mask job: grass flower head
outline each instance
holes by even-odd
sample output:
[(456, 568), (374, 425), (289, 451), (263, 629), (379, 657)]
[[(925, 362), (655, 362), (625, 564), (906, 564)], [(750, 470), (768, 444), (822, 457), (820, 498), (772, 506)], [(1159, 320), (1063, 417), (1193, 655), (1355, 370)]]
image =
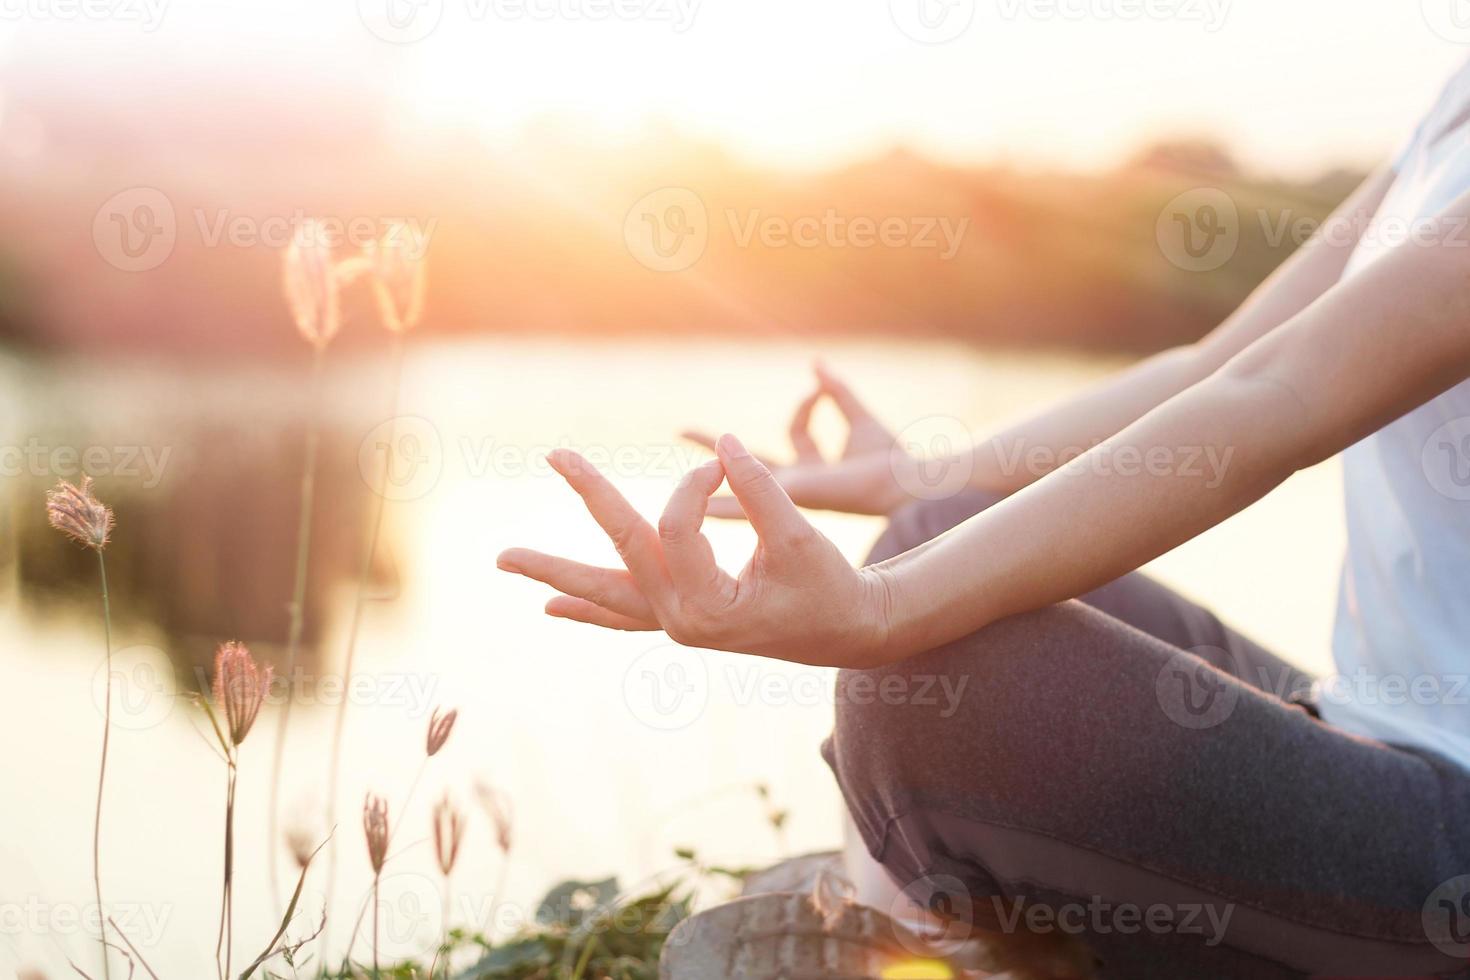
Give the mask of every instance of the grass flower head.
[(450, 735), (457, 719), (457, 708), (441, 714), (439, 709), (435, 708), (431, 715), (426, 740), (426, 752), (429, 757), (435, 756), (443, 747)]
[(426, 289), (425, 262), (427, 239), (423, 232), (402, 222), (393, 222), (379, 239), (369, 243), (365, 250), (372, 269), (375, 294), (384, 325), (393, 333), (403, 333), (416, 326), (422, 316)]
[(341, 319), (338, 272), (333, 260), (332, 248), (324, 225), (315, 219), (309, 219), (300, 225), (283, 255), (283, 285), (288, 304), (298, 330), (307, 341), (319, 349), (325, 348), (340, 329)]
[(84, 546), (100, 551), (107, 545), (115, 522), (112, 511), (98, 500), (92, 490), (93, 480), (84, 476), (80, 489), (67, 481), (60, 481), (55, 488), (47, 492), (46, 503), (49, 524)]
[(441, 871), (446, 877), (450, 875), (456, 863), (465, 828), (462, 813), (453, 803), (447, 792), (433, 810), (433, 838), (437, 862)]
[(369, 794), (365, 799), (363, 814), (364, 831), (371, 865), (375, 874), (380, 874), (386, 861), (389, 838), (388, 806), (386, 800), (379, 796)]
[(238, 746), (244, 741), (252, 727), (271, 684), (273, 669), (269, 665), (261, 670), (245, 645), (233, 641), (221, 645), (216, 655), (213, 693), (216, 704), (223, 712), (226, 723), (226, 734), (232, 746)]

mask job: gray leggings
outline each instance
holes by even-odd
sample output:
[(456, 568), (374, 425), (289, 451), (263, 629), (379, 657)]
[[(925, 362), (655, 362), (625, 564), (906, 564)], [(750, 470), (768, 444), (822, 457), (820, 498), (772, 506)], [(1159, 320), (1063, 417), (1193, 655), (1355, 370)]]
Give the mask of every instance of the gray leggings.
[[(1137, 573), (1075, 601), (1008, 619), (947, 646), (875, 671), (840, 673), (835, 733), (822, 748), (868, 850), (912, 900), (987, 932), (1063, 932), (1079, 937), (1107, 978), (1169, 978), (1344, 976), (1464, 976), (1470, 935), (1470, 876), (1470, 773), (1431, 753), (1356, 738), (1319, 721), (1308, 702), (1311, 680), (1201, 609)], [(992, 501), (967, 494), (898, 512), (874, 552), (873, 561), (903, 552), (959, 523)]]

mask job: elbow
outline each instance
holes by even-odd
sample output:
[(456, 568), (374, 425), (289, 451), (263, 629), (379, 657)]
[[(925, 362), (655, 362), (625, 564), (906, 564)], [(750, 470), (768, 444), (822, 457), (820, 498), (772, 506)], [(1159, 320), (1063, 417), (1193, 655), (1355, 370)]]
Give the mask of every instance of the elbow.
[(1213, 373), (1205, 383), (1222, 412), (1232, 421), (1228, 429), (1235, 435), (1236, 452), (1254, 458), (1260, 473), (1278, 483), (1295, 472), (1323, 461), (1335, 453), (1335, 442), (1329, 433), (1322, 431), (1321, 420), (1270, 352), (1250, 348), (1233, 358)]

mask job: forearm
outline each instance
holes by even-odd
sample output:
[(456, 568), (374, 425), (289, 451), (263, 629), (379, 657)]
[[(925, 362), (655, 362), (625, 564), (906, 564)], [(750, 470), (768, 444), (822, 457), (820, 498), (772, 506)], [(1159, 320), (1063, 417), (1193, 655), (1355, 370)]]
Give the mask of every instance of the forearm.
[(976, 445), (973, 454), (971, 485), (1007, 495), (1021, 489), (1128, 426), (1153, 409), (1211, 375), (1248, 346), (1297, 315), (1338, 282), (1364, 228), (1372, 218), (1392, 182), (1392, 172), (1385, 170), (1371, 177), (1334, 212), (1315, 237), (1286, 260), (1225, 322), (1196, 344), (1172, 349), (1145, 359), (1074, 398), (1046, 410)]
[[(1134, 570), (1251, 504), (1297, 470), (1315, 464), (1351, 445), (1470, 375), (1470, 254), (1462, 247), (1403, 245), (1246, 349), (1218, 371), (1064, 467), (914, 552), (873, 567), (885, 613), (890, 655), (902, 656), (943, 644), (1005, 617), (1076, 597)], [(1442, 215), (1449, 230), (1470, 214), (1469, 194)]]
[(1139, 567), (1249, 505), (1293, 472), (1293, 448), (1283, 436), (1301, 410), (1289, 392), (1270, 381), (1222, 376), (1196, 386), (1117, 435), (926, 546), (872, 568), (888, 594), (891, 656), (905, 656), (949, 642), (1002, 618), (1081, 595)]

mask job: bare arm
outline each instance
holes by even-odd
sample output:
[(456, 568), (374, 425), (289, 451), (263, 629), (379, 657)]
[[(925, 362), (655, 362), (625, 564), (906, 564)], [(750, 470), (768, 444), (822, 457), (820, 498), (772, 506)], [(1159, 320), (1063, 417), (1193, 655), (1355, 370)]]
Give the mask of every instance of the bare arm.
[[(1204, 380), (1170, 398), (1102, 444), (922, 548), (858, 571), (803, 517), (769, 471), (728, 434), (717, 441), (719, 458), (692, 472), (672, 497), (655, 530), (608, 483), (569, 452), (552, 458), (618, 548), (627, 569), (598, 569), (520, 548), (502, 554), (502, 567), (547, 582), (563, 592), (546, 606), (553, 615), (620, 629), (663, 629), (682, 643), (820, 664), (869, 668), (948, 642), (1006, 616), (1072, 598), (1136, 568), (1249, 505), (1296, 470), (1330, 456), (1470, 375), (1470, 249), (1461, 242), (1405, 244), (1251, 344)], [(720, 570), (700, 529), (709, 498), (726, 479), (760, 539), (753, 559), (737, 578)], [(1207, 447), (1232, 461), (1217, 480), (1167, 463), (1179, 447)], [(1444, 213), (1446, 230), (1470, 214), (1469, 194)]]
[(1376, 212), (1393, 181), (1393, 172), (1385, 168), (1367, 179), (1328, 219), (1320, 233), (1299, 249), (1259, 286), (1238, 310), (1200, 342), (1158, 353), (1115, 375), (1094, 388), (1011, 427), (976, 447), (971, 484), (1002, 493), (1012, 493), (1044, 475), (1049, 469), (1015, 465), (1033, 448), (1047, 449), (1035, 459), (1071, 458), (1119, 431), (1165, 401), (1211, 375), (1240, 351), (1299, 313), (1338, 282), (1366, 224)]
[[(1236, 312), (1203, 340), (1149, 357), (1075, 397), (1063, 401), (967, 449), (947, 472), (967, 475), (972, 485), (1006, 495), (1022, 489), (1057, 466), (1119, 431), (1165, 401), (1207, 377), (1241, 351), (1300, 312), (1338, 282), (1364, 228), (1376, 212), (1393, 181), (1393, 171), (1385, 169), (1366, 180), (1330, 217), (1317, 236), (1300, 248), (1258, 288)], [(796, 462), (785, 465), (767, 463), (789, 496), (802, 507), (879, 515), (889, 513), (912, 500), (911, 491), (924, 484), (922, 466), (841, 380), (819, 365), (816, 389), (799, 403), (790, 427)], [(808, 430), (813, 407), (823, 397), (831, 399), (849, 422), (849, 437), (839, 459), (824, 460)], [(712, 516), (742, 518), (746, 514), (734, 498), (719, 496), (710, 503)], [(712, 450), (716, 442), (710, 434), (685, 433)]]
[[(1075, 597), (1137, 568), (1245, 508), (1296, 471), (1331, 456), (1470, 375), (1470, 248), (1459, 241), (1430, 245), (1406, 244), (1251, 345), (1202, 382), (1182, 392), (1088, 453), (922, 549), (879, 566), (889, 607), (888, 649), (910, 653), (956, 638), (999, 618)], [(1180, 447), (1204, 447), (1231, 461), (1220, 477), (1181, 470)], [(1470, 213), (1469, 195), (1443, 214), (1445, 229)], [(1152, 451), (1164, 465), (1153, 469), (1144, 462)]]

